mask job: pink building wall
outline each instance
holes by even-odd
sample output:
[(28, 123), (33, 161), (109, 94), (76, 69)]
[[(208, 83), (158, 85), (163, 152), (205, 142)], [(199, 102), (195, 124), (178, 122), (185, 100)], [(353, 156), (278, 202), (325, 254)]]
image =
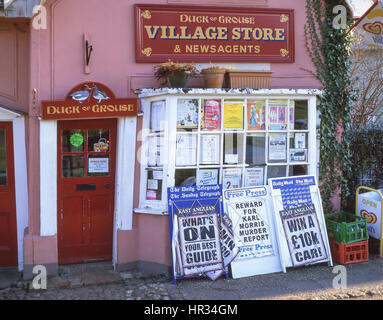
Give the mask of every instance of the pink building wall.
[[(136, 88), (159, 86), (153, 75), (153, 64), (135, 63), (134, 15), (133, 4), (138, 3), (214, 5), (295, 9), (295, 63), (271, 64), (272, 77), (271, 88), (320, 88), (319, 83), (312, 75), (301, 69), (312, 69), (312, 65), (304, 45), (305, 0), (205, 0), (186, 1), (182, 0), (143, 1), (135, 0), (115, 0), (111, 1), (99, 0), (48, 0), (45, 4), (47, 11), (47, 30), (36, 30), (24, 23), (25, 33), (15, 28), (7, 41), (11, 43), (17, 42), (17, 61), (13, 61), (16, 68), (0, 68), (1, 79), (16, 77), (16, 88), (11, 88), (9, 82), (0, 80), (0, 103), (29, 113), (27, 127), (27, 154), (29, 166), (29, 227), (26, 231), (24, 257), (24, 265), (31, 265), (41, 263), (57, 264), (57, 237), (40, 237), (39, 170), (39, 121), (41, 100), (57, 100), (64, 99), (69, 90), (79, 83), (87, 81), (97, 81), (105, 84), (112, 89), (117, 97), (132, 97)], [(165, 266), (171, 264), (170, 255), (168, 217), (142, 214), (134, 214), (133, 231), (118, 231), (118, 264), (123, 265), (143, 261)], [(83, 37), (85, 33), (89, 36), (90, 44), (94, 46), (90, 66), (90, 74), (84, 74), (84, 50)], [(135, 186), (139, 186), (139, 164), (136, 164)], [(134, 206), (138, 207), (138, 190), (134, 195)], [(196, 79), (192, 84), (197, 87), (202, 84), (202, 79)], [(11, 92), (18, 93), (11, 99), (3, 93)], [(37, 253), (34, 248), (46, 249), (46, 254)], [(16, 52), (6, 51), (10, 58)], [(139, 133), (141, 121), (139, 117), (137, 130)], [(0, 19), (0, 26), (6, 25)]]

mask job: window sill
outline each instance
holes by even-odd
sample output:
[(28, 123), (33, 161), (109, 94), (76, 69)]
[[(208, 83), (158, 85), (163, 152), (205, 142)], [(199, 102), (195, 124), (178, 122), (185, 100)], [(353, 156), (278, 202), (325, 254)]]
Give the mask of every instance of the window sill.
[(168, 211), (166, 209), (162, 209), (150, 208), (146, 207), (148, 208), (136, 208), (134, 209), (134, 213), (152, 214), (155, 215), (168, 215)]

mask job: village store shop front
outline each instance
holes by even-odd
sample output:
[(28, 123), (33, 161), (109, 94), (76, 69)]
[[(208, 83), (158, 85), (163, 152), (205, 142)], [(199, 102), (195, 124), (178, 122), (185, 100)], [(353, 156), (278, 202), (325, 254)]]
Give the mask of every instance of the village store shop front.
[[(313, 68), (304, 45), (305, 10), (300, 2), (271, 0), (248, 1), (244, 0), (232, 1), (231, 6), (221, 6), (219, 1), (198, 1), (199, 6), (184, 6), (181, 1), (161, 1), (149, 5), (134, 1), (116, 0), (107, 5), (102, 1), (51, 0), (46, 2), (47, 30), (30, 29), (30, 46), (31, 88), (36, 88), (35, 101), (31, 101), (28, 126), (29, 144), (28, 163), (39, 172), (39, 179), (33, 178), (29, 184), (30, 205), (29, 226), (24, 236), (24, 277), (31, 277), (33, 266), (39, 264), (47, 265), (49, 273), (57, 273), (59, 264), (80, 263), (104, 260), (111, 262), (117, 270), (137, 268), (143, 271), (158, 273), (167, 272), (171, 264), (171, 254), (167, 205), (167, 188), (172, 186), (217, 183), (229, 188), (267, 184), (267, 178), (300, 175), (316, 175), (317, 167), (316, 131), (317, 119), (316, 106), (320, 87), (311, 74), (302, 70)], [(211, 61), (222, 66), (233, 66), (239, 70), (264, 71), (272, 74), (268, 88), (229, 89), (205, 89), (202, 77), (196, 77), (189, 82), (190, 89), (159, 88), (153, 73), (154, 64), (165, 62), (169, 58), (181, 62), (188, 61), (207, 65)], [(119, 97), (133, 97), (138, 100), (123, 103)], [(201, 45), (209, 45), (209, 52), (201, 52)], [(87, 18), (90, 7), (92, 19)]]

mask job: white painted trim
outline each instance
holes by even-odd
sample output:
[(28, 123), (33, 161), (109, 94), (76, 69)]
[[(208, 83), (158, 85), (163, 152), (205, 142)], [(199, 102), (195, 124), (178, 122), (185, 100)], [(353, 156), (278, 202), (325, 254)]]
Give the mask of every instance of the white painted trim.
[(25, 132), (25, 121), (24, 117), (19, 117), (13, 120), (13, 130), (14, 152), (14, 163), (15, 185), (16, 212), (17, 222), (17, 234), (18, 256), (18, 267), (19, 271), (23, 270), (23, 245), (24, 231), (28, 224), (28, 189), (27, 172), (26, 155)]
[(53, 236), (57, 234), (57, 121), (40, 121), (40, 236)]

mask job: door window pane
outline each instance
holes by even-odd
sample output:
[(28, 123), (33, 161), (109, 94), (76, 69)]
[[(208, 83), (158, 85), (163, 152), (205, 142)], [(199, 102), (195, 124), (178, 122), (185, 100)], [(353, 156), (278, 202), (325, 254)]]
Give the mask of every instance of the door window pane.
[(84, 177), (85, 173), (85, 157), (76, 155), (76, 156), (67, 155), (62, 157), (62, 175), (64, 178), (77, 177)]
[(88, 130), (88, 151), (91, 152), (108, 152), (110, 148), (109, 147), (109, 130), (103, 129), (94, 129), (92, 130)]
[(109, 155), (89, 155), (88, 158), (88, 176), (93, 176), (91, 177), (98, 176), (109, 176), (110, 168), (110, 166)]
[(266, 163), (265, 156), (265, 135), (263, 134), (254, 134), (250, 135), (247, 135), (246, 140), (246, 163), (249, 164), (264, 164)]
[(307, 175), (307, 165), (294, 165), (289, 167), (289, 176), (294, 176)]
[(63, 130), (62, 135), (62, 152), (72, 152), (76, 153), (80, 152), (84, 152), (84, 130)]
[(2, 185), (6, 185), (7, 183), (7, 172), (6, 153), (6, 138), (5, 131), (4, 129), (0, 129), (0, 186)]

